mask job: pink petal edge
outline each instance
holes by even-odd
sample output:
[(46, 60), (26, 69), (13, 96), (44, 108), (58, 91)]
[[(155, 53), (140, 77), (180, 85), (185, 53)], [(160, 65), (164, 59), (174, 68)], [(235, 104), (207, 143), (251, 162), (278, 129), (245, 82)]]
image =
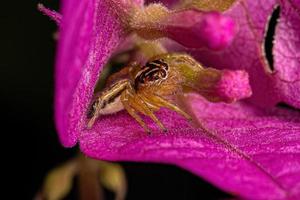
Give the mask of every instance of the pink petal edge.
[(65, 146), (70, 147), (75, 145), (77, 141), (82, 129), (85, 125), (86, 110), (93, 93), (94, 86), (98, 78), (100, 71), (122, 39), (123, 35), (121, 26), (116, 18), (109, 11), (110, 9), (105, 1), (93, 0), (82, 0), (78, 3), (71, 0), (64, 0), (62, 4), (62, 11), (63, 15), (62, 24), (60, 31), (56, 64), (55, 113), (56, 124), (61, 142)]

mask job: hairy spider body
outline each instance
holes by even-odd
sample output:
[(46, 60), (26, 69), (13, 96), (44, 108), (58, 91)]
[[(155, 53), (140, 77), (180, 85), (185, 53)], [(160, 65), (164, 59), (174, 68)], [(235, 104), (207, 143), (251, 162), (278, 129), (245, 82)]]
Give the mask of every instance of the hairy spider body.
[(199, 75), (203, 69), (202, 66), (189, 56), (184, 54), (162, 54), (150, 59), (144, 66), (134, 65), (123, 68), (121, 71), (111, 75), (108, 81), (109, 86), (105, 87), (103, 91), (95, 95), (88, 118), (89, 117), (88, 128), (92, 127), (96, 119), (101, 115), (110, 114), (124, 109), (143, 127), (146, 132), (150, 133), (149, 129), (145, 123), (139, 115), (141, 113), (151, 118), (163, 131), (167, 130), (154, 113), (163, 107), (173, 110), (182, 115), (189, 120), (191, 120), (190, 116), (175, 104), (170, 102), (170, 98), (188, 91), (199, 89), (197, 82), (199, 82)]

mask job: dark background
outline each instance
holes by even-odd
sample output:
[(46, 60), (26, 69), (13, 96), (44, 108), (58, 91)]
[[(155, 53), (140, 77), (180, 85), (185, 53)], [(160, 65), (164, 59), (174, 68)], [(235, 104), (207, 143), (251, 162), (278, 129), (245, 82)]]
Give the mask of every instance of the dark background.
[[(38, 1), (7, 1), (1, 2), (1, 70), (1, 134), (1, 157), (1, 179), (4, 184), (5, 192), (1, 194), (1, 199), (31, 199), (40, 187), (47, 172), (60, 163), (75, 155), (77, 148), (65, 149), (59, 144), (54, 125), (53, 116), (53, 69), (55, 54), (55, 43), (53, 37), (56, 27), (54, 23), (36, 10)], [(157, 164), (123, 163), (128, 180), (128, 192), (127, 199), (176, 199), (180, 200), (205, 199), (225, 199), (227, 195), (199, 178), (177, 167)], [(42, 1), (49, 8), (58, 9), (58, 0), (46, 0)], [(76, 199), (73, 194), (66, 199)], [(4, 198), (3, 195), (10, 195)]]

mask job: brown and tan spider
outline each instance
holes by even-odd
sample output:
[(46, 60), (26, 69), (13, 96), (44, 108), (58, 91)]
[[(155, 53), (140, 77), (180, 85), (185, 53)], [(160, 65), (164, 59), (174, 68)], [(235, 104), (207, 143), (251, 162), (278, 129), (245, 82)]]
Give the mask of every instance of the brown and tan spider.
[[(209, 87), (205, 79), (205, 73), (213, 73), (214, 69), (205, 70), (200, 64), (191, 57), (189, 55), (173, 53), (174, 54), (164, 54), (156, 56), (149, 60), (144, 66), (138, 65), (134, 65), (123, 68), (122, 70), (110, 76), (107, 82), (108, 86), (101, 92), (95, 95), (89, 114), (88, 128), (91, 128), (99, 116), (114, 113), (124, 109), (143, 127), (146, 132), (150, 133), (150, 130), (139, 115), (141, 113), (151, 118), (163, 131), (167, 131), (166, 127), (161, 122), (154, 113), (163, 107), (173, 110), (182, 115), (189, 120), (192, 118), (184, 111), (175, 104), (171, 102), (172, 96), (181, 95), (188, 92), (201, 90), (201, 94), (205, 96), (206, 87)], [(209, 90), (207, 90), (207, 95), (209, 96)]]

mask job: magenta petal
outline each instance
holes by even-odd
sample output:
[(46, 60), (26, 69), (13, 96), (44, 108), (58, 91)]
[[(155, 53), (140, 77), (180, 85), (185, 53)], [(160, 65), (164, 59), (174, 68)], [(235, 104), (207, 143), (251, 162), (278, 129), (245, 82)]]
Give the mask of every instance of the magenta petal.
[(56, 67), (56, 72), (55, 117), (60, 139), (64, 146), (71, 146), (75, 145), (79, 135), (84, 125), (84, 118), (86, 110), (93, 93), (94, 86), (98, 77), (99, 72), (122, 38), (122, 30), (120, 25), (114, 16), (109, 12), (110, 8), (104, 1), (96, 0), (83, 0), (75, 2), (71, 0), (64, 0), (62, 3), (62, 12), (63, 16), (59, 40)]
[(194, 51), (193, 54), (196, 57), (207, 66), (213, 66), (218, 68), (243, 69), (249, 73), (250, 82), (253, 93), (250, 99), (253, 102), (262, 106), (271, 106), (276, 104), (280, 99), (278, 93), (275, 89), (275, 83), (271, 75), (271, 71), (269, 70), (265, 60), (263, 58), (263, 49), (264, 31), (267, 24), (267, 20), (273, 9), (276, 3), (274, 0), (270, 0), (264, 1), (263, 5), (257, 1), (247, 0), (249, 1), (242, 1), (238, 2), (229, 10), (224, 13), (235, 20), (238, 27), (238, 31), (230, 46), (217, 54), (213, 51), (205, 50)]
[[(215, 52), (206, 50), (194, 51), (193, 55), (206, 65), (221, 68), (227, 67), (231, 69), (244, 69), (250, 74), (250, 82), (253, 92), (251, 101), (262, 106), (271, 106), (281, 102), (285, 102), (293, 106), (300, 108), (300, 86), (300, 64), (299, 49), (300, 45), (299, 8), (300, 5), (298, 0), (284, 1), (266, 0), (263, 4), (258, 1), (240, 1), (225, 14), (236, 20), (239, 30), (231, 45), (225, 50), (216, 55)], [(264, 57), (264, 51), (263, 47), (264, 39), (264, 35), (268, 24), (268, 20), (277, 4), (281, 7), (280, 19), (276, 29), (273, 53), (275, 64), (274, 66), (275, 70), (273, 73)]]
[(180, 166), (202, 177), (231, 194), (250, 199), (288, 199), (288, 197), (300, 197), (300, 150), (299, 146), (300, 140), (300, 117), (299, 113), (276, 109), (267, 112), (245, 104), (217, 104), (209, 103), (195, 95), (191, 95), (190, 102), (196, 114), (206, 126), (215, 131), (216, 137), (209, 136), (200, 129), (192, 128), (184, 119), (172, 112), (163, 109), (158, 116), (169, 129), (169, 132), (165, 134), (156, 129), (156, 127), (150, 120), (146, 119), (151, 128), (156, 130), (151, 136), (145, 134), (141, 127), (124, 112), (116, 115), (107, 116), (100, 119), (93, 130), (88, 130), (83, 132), (80, 139), (80, 148), (87, 155), (98, 159), (151, 162), (168, 163)]
[(300, 0), (290, 0), (291, 5), (297, 9), (298, 9), (299, 12), (300, 8)]
[(287, 103), (296, 107), (300, 108), (300, 9), (300, 1), (298, 1), (298, 8), (296, 7), (288, 1), (282, 1), (281, 8), (281, 13), (279, 22), (276, 31), (274, 47), (274, 67), (276, 71), (275, 76), (282, 94), (282, 100)]

